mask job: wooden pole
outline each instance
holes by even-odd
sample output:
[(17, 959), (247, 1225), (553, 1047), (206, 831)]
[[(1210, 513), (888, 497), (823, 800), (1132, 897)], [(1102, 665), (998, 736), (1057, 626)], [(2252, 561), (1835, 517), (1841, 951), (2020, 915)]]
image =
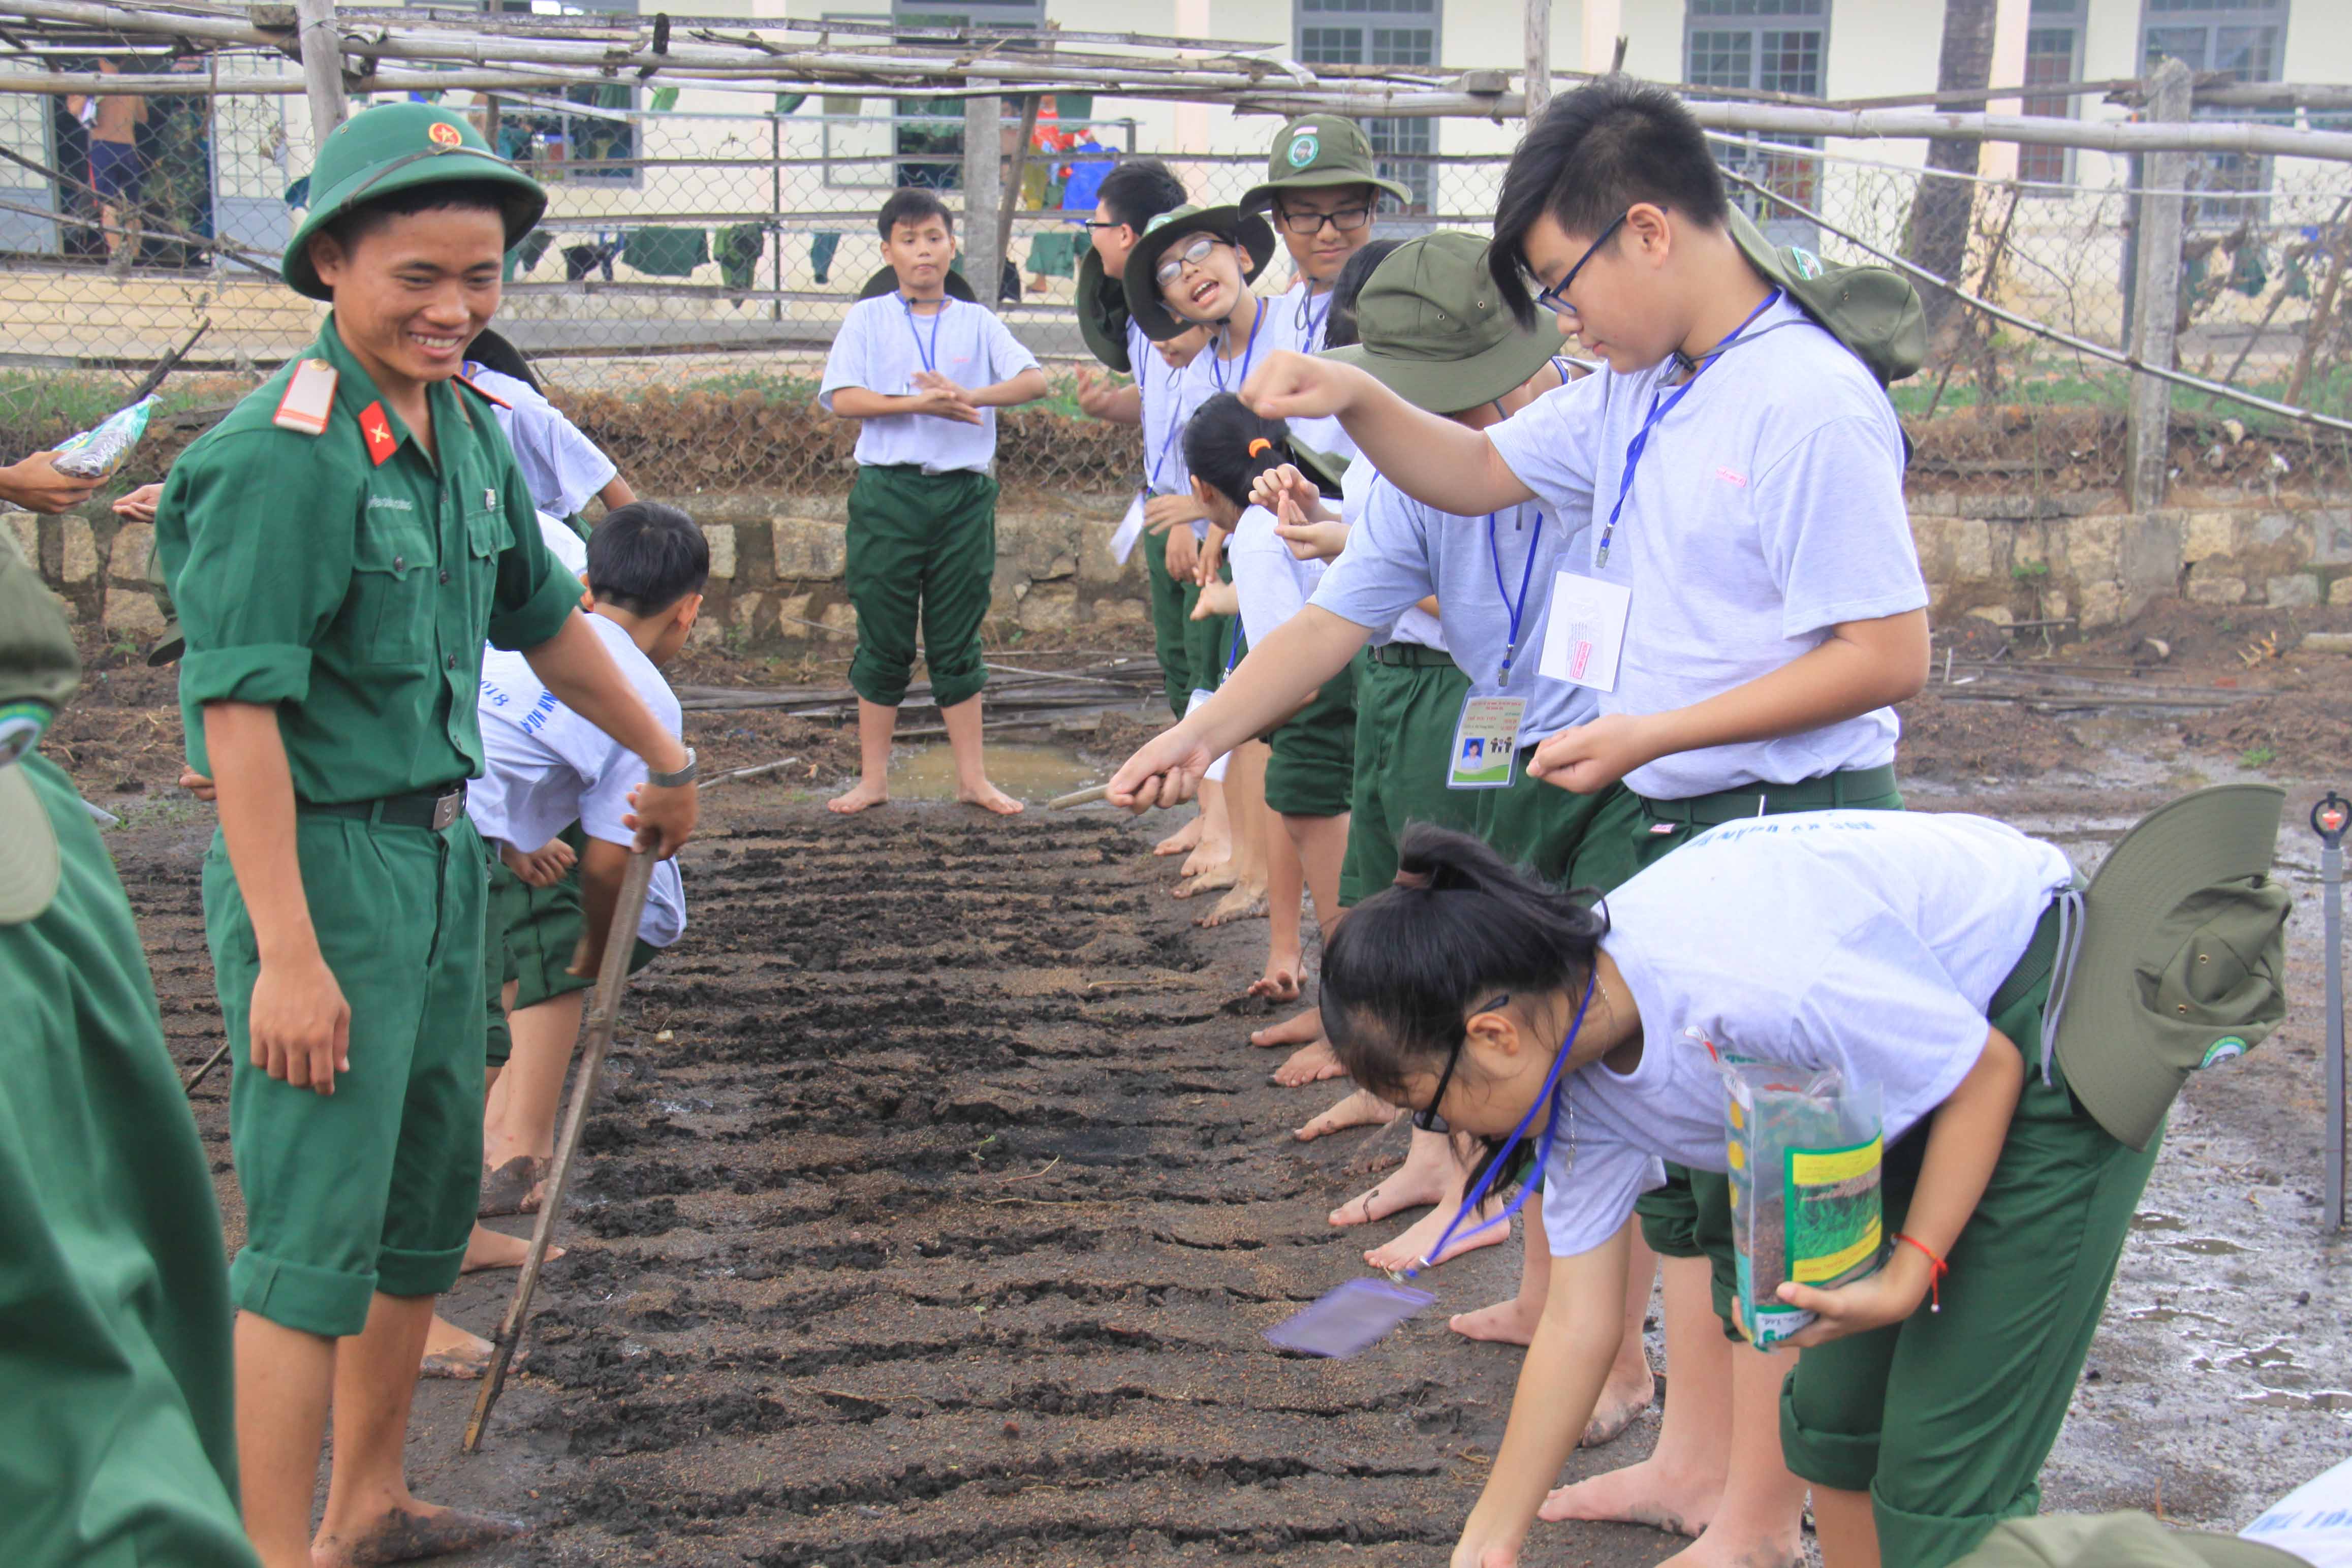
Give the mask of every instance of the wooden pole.
[[(2168, 369), (2174, 365), (2186, 199), (2181, 194), (2188, 174), (2186, 154), (2169, 151), (2151, 153), (2142, 160), (2143, 195), (2138, 198), (2136, 239), (2137, 263), (2131, 338), (2133, 355), (2141, 364)], [(2129, 404), (2126, 472), (2132, 511), (2141, 514), (2161, 507), (2167, 487), (2171, 385), (2156, 376), (2136, 375)], [(2148, 117), (2152, 121), (2187, 121), (2191, 111), (2193, 79), (2187, 65), (2167, 58), (2153, 74)]]
[(1550, 68), (1551, 0), (1524, 0), (1525, 67), (1524, 86), (1524, 115), (1530, 122), (1539, 115), (1551, 95)]
[(341, 36), (336, 25), (334, 0), (296, 0), (299, 42), (315, 147), (322, 147), (331, 132), (343, 121), (348, 112), (341, 69)]
[(965, 99), (962, 224), (966, 277), (978, 301), (993, 311), (1000, 302), (1003, 249), (998, 242), (996, 219), (1003, 197), (1003, 100), (993, 94)]

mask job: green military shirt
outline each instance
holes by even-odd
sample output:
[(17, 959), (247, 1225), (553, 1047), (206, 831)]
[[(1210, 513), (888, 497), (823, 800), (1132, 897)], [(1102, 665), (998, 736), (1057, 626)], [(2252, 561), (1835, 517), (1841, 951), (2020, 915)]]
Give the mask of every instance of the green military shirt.
[(331, 314), (308, 353), (340, 373), (325, 433), (314, 436), (273, 423), (299, 360), (283, 368), (189, 448), (172, 469), (157, 513), (157, 547), (187, 642), (180, 685), (189, 765), (208, 775), (201, 708), (217, 700), (277, 705), (297, 797), (322, 804), (362, 801), (437, 786), (482, 773), (477, 700), (484, 643), (525, 649), (553, 637), (578, 605), (579, 584), (544, 549), (527, 487), (485, 396), (446, 382), (427, 388), (437, 460), (427, 458), (341, 339)]

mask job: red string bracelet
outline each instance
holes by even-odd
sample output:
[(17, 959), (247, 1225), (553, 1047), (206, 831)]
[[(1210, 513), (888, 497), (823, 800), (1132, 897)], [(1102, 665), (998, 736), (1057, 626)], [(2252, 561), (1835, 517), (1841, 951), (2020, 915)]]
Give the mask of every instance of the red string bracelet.
[(1945, 1260), (1924, 1244), (1906, 1234), (1896, 1233), (1895, 1241), (1914, 1247), (1929, 1260), (1931, 1270), (1931, 1312), (1940, 1313), (1940, 1280), (1950, 1270)]

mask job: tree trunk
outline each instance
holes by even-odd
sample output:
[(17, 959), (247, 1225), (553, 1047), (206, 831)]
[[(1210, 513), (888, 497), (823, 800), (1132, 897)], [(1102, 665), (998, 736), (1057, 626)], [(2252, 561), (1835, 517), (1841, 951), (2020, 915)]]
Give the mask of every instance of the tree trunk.
[[(1958, 281), (1966, 264), (1975, 186), (1967, 180), (1941, 178), (1931, 173), (1923, 177), (1910, 213), (1906, 258), (1933, 274)], [(1990, 87), (1998, 0), (1946, 0), (1939, 61), (1938, 91)], [(1980, 142), (1937, 139), (1927, 142), (1927, 168), (1971, 174), (1978, 173)], [(1920, 290), (1931, 334), (1943, 326), (1957, 301), (1947, 290), (1922, 285)]]

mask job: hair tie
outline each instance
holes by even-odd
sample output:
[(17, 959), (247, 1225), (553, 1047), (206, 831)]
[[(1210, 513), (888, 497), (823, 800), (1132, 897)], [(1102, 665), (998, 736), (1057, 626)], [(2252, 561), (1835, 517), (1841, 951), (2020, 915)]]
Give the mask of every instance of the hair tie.
[(1432, 878), (1429, 872), (1401, 869), (1395, 875), (1393, 881), (1394, 886), (1419, 890), (1428, 890), (1432, 886)]
[(1251, 439), (1246, 450), (1247, 457), (1255, 458), (1272, 451), (1272, 442), (1267, 437), (1261, 437)]

